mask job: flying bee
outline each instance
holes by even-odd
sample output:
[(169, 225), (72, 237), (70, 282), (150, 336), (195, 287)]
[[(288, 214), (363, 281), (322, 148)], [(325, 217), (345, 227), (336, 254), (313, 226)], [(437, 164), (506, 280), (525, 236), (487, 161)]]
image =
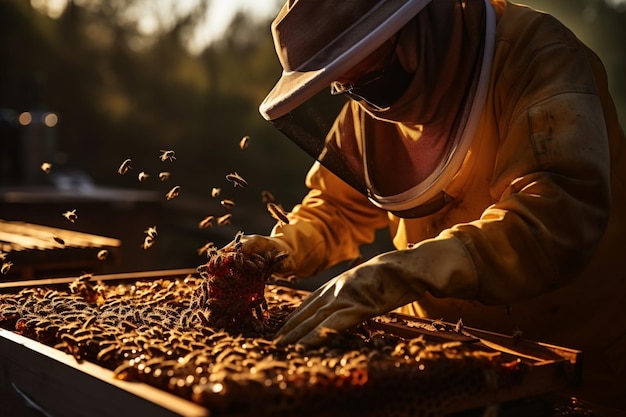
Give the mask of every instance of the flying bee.
[(211, 191), (211, 195), (213, 198), (219, 196), (221, 192), (221, 188), (215, 187), (213, 187)]
[(199, 222), (199, 228), (202, 229), (207, 228), (212, 226), (215, 218), (214, 216), (208, 216)]
[(78, 277), (77, 280), (80, 282), (86, 282), (92, 279), (94, 274), (90, 273), (86, 273), (88, 274), (84, 274)]
[(97, 259), (100, 260), (105, 260), (108, 256), (108, 251), (105, 249), (101, 249), (97, 254)]
[(278, 221), (285, 224), (289, 224), (289, 219), (284, 211), (276, 204), (271, 202), (267, 204), (267, 208), (272, 217)]
[(250, 139), (250, 136), (246, 135), (240, 140), (239, 145), (240, 149), (245, 149), (248, 147)]
[(14, 264), (10, 261), (8, 261), (3, 263), (1, 269), (0, 268), (0, 273), (5, 274), (7, 274), (13, 265)]
[(131, 168), (132, 170), (132, 160), (130, 159), (125, 159), (118, 169), (118, 173), (121, 175), (123, 175), (127, 173)]
[(138, 174), (138, 180), (141, 182), (145, 181), (149, 176), (150, 175), (143, 171)]
[(176, 186), (172, 188), (166, 195), (167, 200), (171, 200), (175, 198), (179, 195), (181, 187), (180, 186)]
[(150, 236), (146, 236), (142, 245), (142, 248), (145, 250), (149, 249), (154, 243), (154, 238), (153, 238)]
[(273, 194), (268, 191), (262, 191), (261, 195), (261, 199), (264, 204), (271, 203), (275, 203), (275, 199), (273, 195)]
[(176, 159), (174, 150), (160, 150), (161, 153), (160, 158), (163, 162), (167, 160), (171, 160), (169, 161), (172, 162)]
[(229, 209), (233, 208), (235, 205), (234, 201), (229, 199), (224, 199), (220, 201), (220, 203), (224, 208)]
[(208, 257), (208, 252), (210, 248), (215, 247), (214, 242), (207, 242), (206, 244), (199, 248), (198, 249), (198, 255), (206, 254)]
[(462, 318), (459, 318), (459, 319), (455, 325), (454, 331), (457, 333), (462, 333), (464, 328), (464, 324)]
[(78, 216), (76, 212), (76, 209), (73, 210), (64, 212), (62, 215), (70, 221), (70, 222), (75, 223), (75, 222), (78, 218)]
[(165, 181), (169, 179), (170, 175), (171, 175), (170, 172), (164, 171), (159, 173), (159, 178), (161, 181)]
[(149, 227), (148, 229), (144, 230), (144, 234), (145, 233), (149, 236), (154, 239), (158, 234), (156, 226), (152, 226), (154, 227)]
[(217, 224), (220, 225), (225, 225), (230, 224), (232, 216), (233, 215), (229, 213), (222, 216), (217, 219)]
[(248, 185), (247, 181), (238, 174), (235, 172), (229, 174), (227, 174), (226, 177), (227, 180), (233, 183), (234, 188), (235, 187), (239, 186), (240, 187), (245, 187)]
[(65, 245), (65, 240), (60, 237), (56, 235), (53, 235), (53, 237), (54, 241), (62, 245)]
[(50, 163), (46, 162), (43, 162), (40, 167), (43, 172), (47, 174), (51, 171), (52, 166)]

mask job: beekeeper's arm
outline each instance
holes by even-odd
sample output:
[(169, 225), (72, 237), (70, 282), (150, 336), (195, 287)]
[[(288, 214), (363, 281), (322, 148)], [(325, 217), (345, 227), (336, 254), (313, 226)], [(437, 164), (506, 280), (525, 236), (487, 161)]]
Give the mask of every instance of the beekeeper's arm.
[(387, 213), (371, 204), (365, 196), (355, 190), (318, 163), (315, 163), (306, 176), (306, 185), (310, 190), (300, 204), (296, 205), (288, 215), (291, 223), (287, 224), (278, 223), (273, 229), (269, 237), (257, 235), (244, 236), (244, 252), (286, 252), (290, 255), (276, 268), (275, 273), (281, 276), (309, 277), (340, 262), (358, 258), (360, 245), (373, 242), (376, 230), (387, 226), (388, 220)]

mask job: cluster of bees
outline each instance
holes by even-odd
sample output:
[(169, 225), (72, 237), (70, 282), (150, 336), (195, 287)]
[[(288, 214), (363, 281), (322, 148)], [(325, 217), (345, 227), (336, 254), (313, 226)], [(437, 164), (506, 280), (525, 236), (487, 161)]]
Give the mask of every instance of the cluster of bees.
[(203, 405), (216, 415), (339, 415), (363, 413), (369, 415), (428, 416), (443, 415), (446, 407), (501, 383), (502, 361), (491, 352), (483, 352), (460, 342), (431, 342), (422, 338), (406, 339), (362, 326), (333, 336), (323, 347), (311, 348), (300, 345), (277, 346), (272, 342), (273, 336), (287, 316), (302, 300), (304, 293), (283, 287), (267, 286), (265, 296), (270, 319), (256, 333), (234, 334), (209, 325), (209, 318), (193, 304), (194, 295), (204, 280), (193, 276), (106, 284), (87, 275), (74, 280), (67, 288), (27, 288), (13, 294), (0, 294), (0, 326), (53, 347), (74, 356), (79, 361), (88, 361), (112, 370), (117, 379), (143, 382)]
[(223, 329), (234, 334), (247, 333), (251, 331), (259, 331), (269, 319), (269, 314), (265, 297), (265, 286), (275, 268), (289, 255), (285, 252), (279, 253), (266, 252), (249, 254), (242, 251), (241, 239), (244, 234), (240, 231), (236, 235), (233, 241), (220, 250), (212, 244), (207, 250), (208, 262), (199, 266), (197, 270), (202, 279), (196, 289), (192, 302), (192, 308), (203, 311), (206, 315), (206, 324), (211, 327)]

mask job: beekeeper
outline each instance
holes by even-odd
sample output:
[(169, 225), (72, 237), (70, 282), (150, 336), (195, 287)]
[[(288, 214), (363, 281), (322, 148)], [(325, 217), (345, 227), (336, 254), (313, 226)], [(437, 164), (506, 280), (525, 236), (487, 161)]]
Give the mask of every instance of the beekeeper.
[(270, 236), (252, 235), (244, 237), (244, 251), (287, 251), (289, 256), (278, 273), (306, 277), (359, 255), (359, 246), (373, 241), (376, 230), (388, 226), (396, 250), (379, 255), (335, 277), (310, 295), (284, 325), (277, 337), (283, 343), (321, 344), (328, 329), (342, 330), (391, 310), (454, 322), (461, 318), (466, 325), (508, 334), (521, 331), (525, 338), (580, 349), (585, 353), (585, 385), (591, 387), (602, 374), (602, 395), (626, 394), (626, 144), (607, 85), (605, 70), (598, 57), (552, 16), (502, 0), (288, 0), (271, 25), (276, 51), (284, 72), (259, 108), (264, 118), (316, 159), (305, 180), (310, 191), (289, 214), (290, 224), (276, 224)]

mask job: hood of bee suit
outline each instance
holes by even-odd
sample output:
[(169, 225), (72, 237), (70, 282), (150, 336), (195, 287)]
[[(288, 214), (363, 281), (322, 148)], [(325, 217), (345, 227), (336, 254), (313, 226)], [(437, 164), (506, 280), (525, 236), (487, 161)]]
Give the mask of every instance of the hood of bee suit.
[[(374, 204), (403, 217), (418, 217), (441, 208), (448, 198), (442, 191), (461, 166), (473, 135), (488, 86), (495, 33), (495, 18), (489, 0), (439, 0), (432, 2), (355, 1), (341, 2), (314, 1), (316, 9), (328, 4), (323, 13), (328, 16), (335, 16), (334, 8), (354, 10), (356, 4), (360, 5), (352, 24), (330, 35), (331, 42), (318, 44), (322, 51), (306, 59), (291, 59), (289, 49), (300, 44), (289, 41), (306, 33), (307, 21), (301, 22), (301, 32), (281, 37), (280, 26), (298, 4), (306, 4), (306, 0), (295, 0), (285, 5), (272, 25), (277, 52), (284, 69), (282, 77), (260, 106), (261, 113), (282, 132), (326, 167), (356, 189), (367, 195)], [(373, 52), (392, 37), (397, 38), (396, 60), (407, 77), (405, 87), (387, 108), (370, 106), (366, 101), (353, 102), (342, 97), (334, 97), (329, 101), (329, 84)], [(392, 2), (396, 5), (396, 12), (382, 17), (377, 13)], [(402, 11), (403, 20), (390, 21), (395, 14), (412, 5), (410, 18)], [(326, 25), (310, 16), (308, 22), (316, 22), (316, 32), (325, 32)], [(346, 32), (359, 32), (350, 47), (345, 39)], [(377, 15), (377, 22), (368, 21), (369, 26), (362, 30), (355, 28)], [(371, 35), (364, 44), (358, 41)], [(297, 85), (298, 77), (305, 85)], [(298, 40), (307, 44), (311, 40)]]

